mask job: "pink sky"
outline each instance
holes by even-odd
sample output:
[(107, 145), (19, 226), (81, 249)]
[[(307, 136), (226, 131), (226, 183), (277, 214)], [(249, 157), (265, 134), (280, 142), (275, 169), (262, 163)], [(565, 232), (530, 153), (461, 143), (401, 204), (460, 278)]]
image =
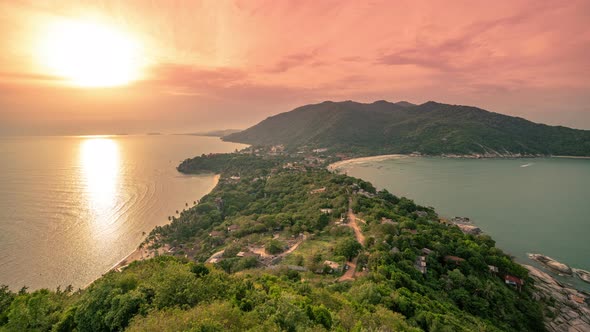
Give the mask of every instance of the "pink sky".
[[(245, 128), (269, 116), (305, 104), (331, 100), (353, 100), (368, 102), (380, 99), (421, 103), (431, 100), (455, 104), (474, 105), (491, 111), (524, 117), (534, 121), (590, 129), (590, 1), (285, 1), (212, 1), (97, 1), (82, 5), (77, 1), (8, 1), (0, 5), (0, 134), (75, 134), (167, 132), (184, 132), (208, 129)], [(33, 45), (47, 22), (63, 19), (82, 19), (94, 16), (114, 27), (130, 32), (142, 41), (147, 65), (143, 78), (127, 86), (97, 89), (64, 86), (63, 79), (34, 64), (39, 57)]]

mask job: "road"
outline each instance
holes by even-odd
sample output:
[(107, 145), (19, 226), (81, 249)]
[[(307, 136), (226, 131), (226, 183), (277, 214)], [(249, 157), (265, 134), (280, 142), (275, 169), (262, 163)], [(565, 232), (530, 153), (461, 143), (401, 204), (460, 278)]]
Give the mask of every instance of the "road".
[[(356, 216), (353, 212), (352, 207), (352, 198), (349, 198), (349, 206), (347, 215), (348, 221), (348, 226), (352, 228), (355, 234), (356, 240), (364, 247), (365, 242), (365, 238), (360, 229), (358, 225)], [(357, 261), (357, 256), (352, 261), (347, 263), (349, 268), (337, 281), (342, 281), (353, 280), (355, 277)]]
[(360, 229), (358, 225), (356, 216), (353, 212), (352, 207), (352, 198), (349, 198), (349, 206), (347, 215), (348, 221), (348, 225), (354, 230), (355, 236), (358, 242), (363, 246), (365, 245), (365, 238)]

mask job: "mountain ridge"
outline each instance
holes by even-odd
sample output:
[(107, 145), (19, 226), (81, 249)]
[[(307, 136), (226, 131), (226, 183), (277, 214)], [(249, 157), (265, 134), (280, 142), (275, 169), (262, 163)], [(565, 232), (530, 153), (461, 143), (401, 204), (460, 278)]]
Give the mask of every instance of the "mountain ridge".
[(243, 131), (225, 136), (221, 139), (228, 141), (258, 145), (282, 144), (292, 149), (307, 146), (328, 148), (336, 152), (346, 152), (362, 155), (386, 153), (409, 153), (418, 152), (429, 155), (458, 154), (493, 156), (522, 156), (555, 155), (590, 156), (590, 131), (536, 123), (520, 117), (513, 117), (471, 106), (445, 104), (432, 101), (417, 105), (406, 102), (393, 103), (382, 100), (371, 103), (361, 103), (348, 100), (340, 102), (326, 101), (316, 104), (305, 105), (267, 118), (256, 125)]

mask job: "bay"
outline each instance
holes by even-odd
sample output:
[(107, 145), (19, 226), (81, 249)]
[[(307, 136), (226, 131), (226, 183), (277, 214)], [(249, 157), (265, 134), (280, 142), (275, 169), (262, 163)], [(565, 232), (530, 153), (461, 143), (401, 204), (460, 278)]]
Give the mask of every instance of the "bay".
[[(342, 164), (341, 171), (353, 176), (372, 182), (377, 188), (384, 188), (397, 195), (413, 199), (420, 205), (433, 206), (443, 217), (463, 216), (470, 217), (475, 224), (496, 240), (498, 246), (522, 263), (537, 265), (526, 257), (526, 253), (542, 253), (572, 267), (590, 270), (590, 159), (552, 158), (514, 159), (451, 159), (431, 157), (402, 157), (397, 159), (354, 161)], [(558, 277), (561, 281), (573, 284), (578, 288), (590, 290), (589, 285), (575, 278)]]
[(246, 145), (223, 142), (218, 138), (174, 135), (148, 135), (142, 136), (68, 137), (0, 137), (0, 282), (15, 290), (25, 285), (31, 289), (64, 287), (70, 284), (76, 288), (86, 286), (134, 250), (154, 227), (168, 223), (168, 217), (193, 204), (215, 186), (217, 180), (213, 174), (190, 176), (178, 173), (175, 168), (184, 159), (205, 153), (231, 152)]

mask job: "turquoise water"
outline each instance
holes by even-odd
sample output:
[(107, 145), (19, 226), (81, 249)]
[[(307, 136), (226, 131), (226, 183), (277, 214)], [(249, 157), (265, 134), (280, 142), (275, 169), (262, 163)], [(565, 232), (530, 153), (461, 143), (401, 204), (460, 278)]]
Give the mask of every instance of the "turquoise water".
[[(487, 159), (481, 160), (465, 159), (421, 158), (406, 158), (348, 164), (340, 168), (350, 175), (370, 181), (378, 188), (384, 188), (397, 195), (414, 199), (418, 204), (435, 207), (439, 214), (446, 217), (467, 216), (486, 233), (494, 238), (498, 246), (522, 263), (533, 264), (525, 255), (530, 252), (544, 254), (573, 267), (590, 270), (590, 160), (557, 158), (521, 159)], [(575, 284), (579, 288), (590, 290), (589, 285), (573, 278), (560, 278), (560, 280)]]
[(231, 152), (245, 145), (223, 142), (215, 137), (175, 136), (161, 136), (59, 137), (0, 137), (0, 284), (7, 284), (14, 290), (26, 285), (33, 289), (44, 287), (55, 289), (58, 285), (82, 287), (98, 277), (134, 250), (155, 226), (168, 223), (168, 218), (208, 193), (216, 183), (213, 175), (188, 176), (178, 173), (175, 168), (184, 159), (204, 153)]

